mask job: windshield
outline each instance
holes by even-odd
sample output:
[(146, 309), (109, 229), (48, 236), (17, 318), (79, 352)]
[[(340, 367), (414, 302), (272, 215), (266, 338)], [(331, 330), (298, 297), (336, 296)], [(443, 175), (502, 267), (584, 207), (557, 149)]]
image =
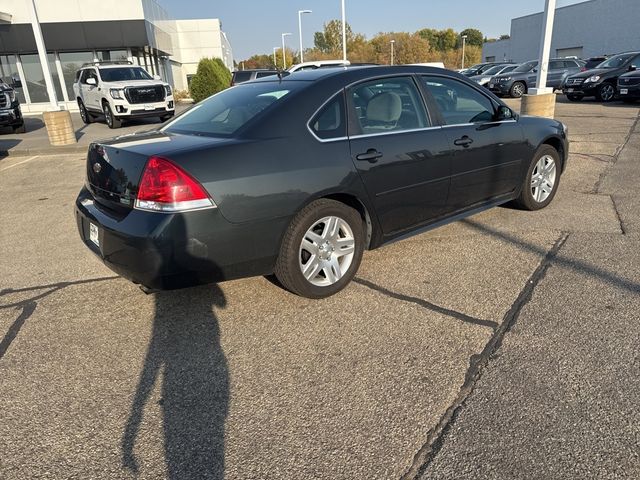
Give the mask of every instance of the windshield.
[(483, 72), (483, 75), (494, 75), (500, 72), (504, 67), (499, 65), (498, 66), (494, 66)]
[(605, 61), (597, 66), (596, 68), (618, 68), (624, 65), (634, 54), (620, 54), (622, 55), (617, 55)]
[(533, 62), (528, 62), (523, 64), (519, 66), (512, 71), (515, 73), (523, 73), (528, 72), (537, 66), (538, 61), (531, 61)]
[(246, 83), (230, 88), (210, 97), (175, 119), (162, 128), (161, 131), (219, 137), (232, 137), (234, 133), (256, 116), (280, 101), (294, 89), (299, 87), (300, 82), (288, 82), (286, 86), (279, 82), (262, 82), (258, 83)]
[(106, 82), (113, 82), (137, 80), (151, 80), (152, 78), (142, 67), (119, 67), (117, 68), (100, 68), (99, 70), (101, 79)]

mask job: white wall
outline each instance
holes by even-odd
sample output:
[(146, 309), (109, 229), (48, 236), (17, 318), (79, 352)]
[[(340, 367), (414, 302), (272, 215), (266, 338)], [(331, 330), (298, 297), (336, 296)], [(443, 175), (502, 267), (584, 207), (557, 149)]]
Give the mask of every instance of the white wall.
[[(121, 20), (144, 19), (142, 0), (118, 0), (114, 1), (96, 0), (36, 0), (36, 5), (40, 22), (44, 23), (53, 22)], [(31, 19), (28, 5), (30, 0), (0, 0), (0, 11), (11, 14), (13, 24), (22, 23), (30, 23)]]

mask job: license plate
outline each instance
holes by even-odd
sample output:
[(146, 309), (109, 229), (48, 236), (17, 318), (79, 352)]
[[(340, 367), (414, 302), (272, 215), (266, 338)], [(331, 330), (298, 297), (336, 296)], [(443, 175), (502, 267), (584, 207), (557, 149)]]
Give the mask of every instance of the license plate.
[(91, 223), (90, 223), (89, 227), (90, 239), (95, 245), (99, 247), (100, 246), (99, 242), (99, 238), (98, 234), (99, 232), (98, 228), (95, 224)]
[(569, 88), (568, 87), (567, 92), (570, 93), (574, 92), (574, 89), (573, 88)]
[(144, 109), (147, 110), (153, 110), (156, 108), (152, 105), (144, 105)]
[(628, 90), (628, 89), (624, 88), (620, 89), (620, 95), (624, 95), (628, 94)]

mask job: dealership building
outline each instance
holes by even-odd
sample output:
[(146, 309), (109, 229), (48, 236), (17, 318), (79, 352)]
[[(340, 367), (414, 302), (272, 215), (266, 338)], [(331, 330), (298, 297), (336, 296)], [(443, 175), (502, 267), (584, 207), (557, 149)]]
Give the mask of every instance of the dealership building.
[[(175, 20), (154, 0), (119, 0), (115, 2), (100, 0), (35, 0), (36, 7), (58, 102), (65, 109), (77, 109), (72, 87), (77, 69), (84, 63), (98, 61), (130, 61), (145, 68), (151, 75), (158, 75), (178, 90), (186, 89), (191, 76), (195, 74), (199, 60), (204, 57), (217, 57), (222, 59), (229, 69), (233, 70), (233, 56), (231, 47), (218, 19)], [(0, 78), (15, 89), (25, 112), (41, 112), (49, 109), (50, 103), (31, 22), (30, 0), (0, 0)]]
[[(591, 0), (556, 9), (551, 48), (551, 55), (557, 57), (575, 56), (584, 59), (605, 54), (611, 54), (640, 49), (640, 0)], [(482, 52), (483, 61), (504, 61), (523, 62), (538, 58), (543, 24), (543, 12), (512, 19), (509, 39), (485, 43)]]

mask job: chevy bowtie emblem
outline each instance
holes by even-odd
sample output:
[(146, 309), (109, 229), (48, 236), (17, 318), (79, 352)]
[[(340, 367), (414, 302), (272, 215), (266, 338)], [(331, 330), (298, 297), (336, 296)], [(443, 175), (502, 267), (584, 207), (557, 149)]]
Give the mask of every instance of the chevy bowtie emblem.
[(97, 175), (102, 169), (101, 164), (96, 162), (96, 163), (93, 164), (93, 170)]

